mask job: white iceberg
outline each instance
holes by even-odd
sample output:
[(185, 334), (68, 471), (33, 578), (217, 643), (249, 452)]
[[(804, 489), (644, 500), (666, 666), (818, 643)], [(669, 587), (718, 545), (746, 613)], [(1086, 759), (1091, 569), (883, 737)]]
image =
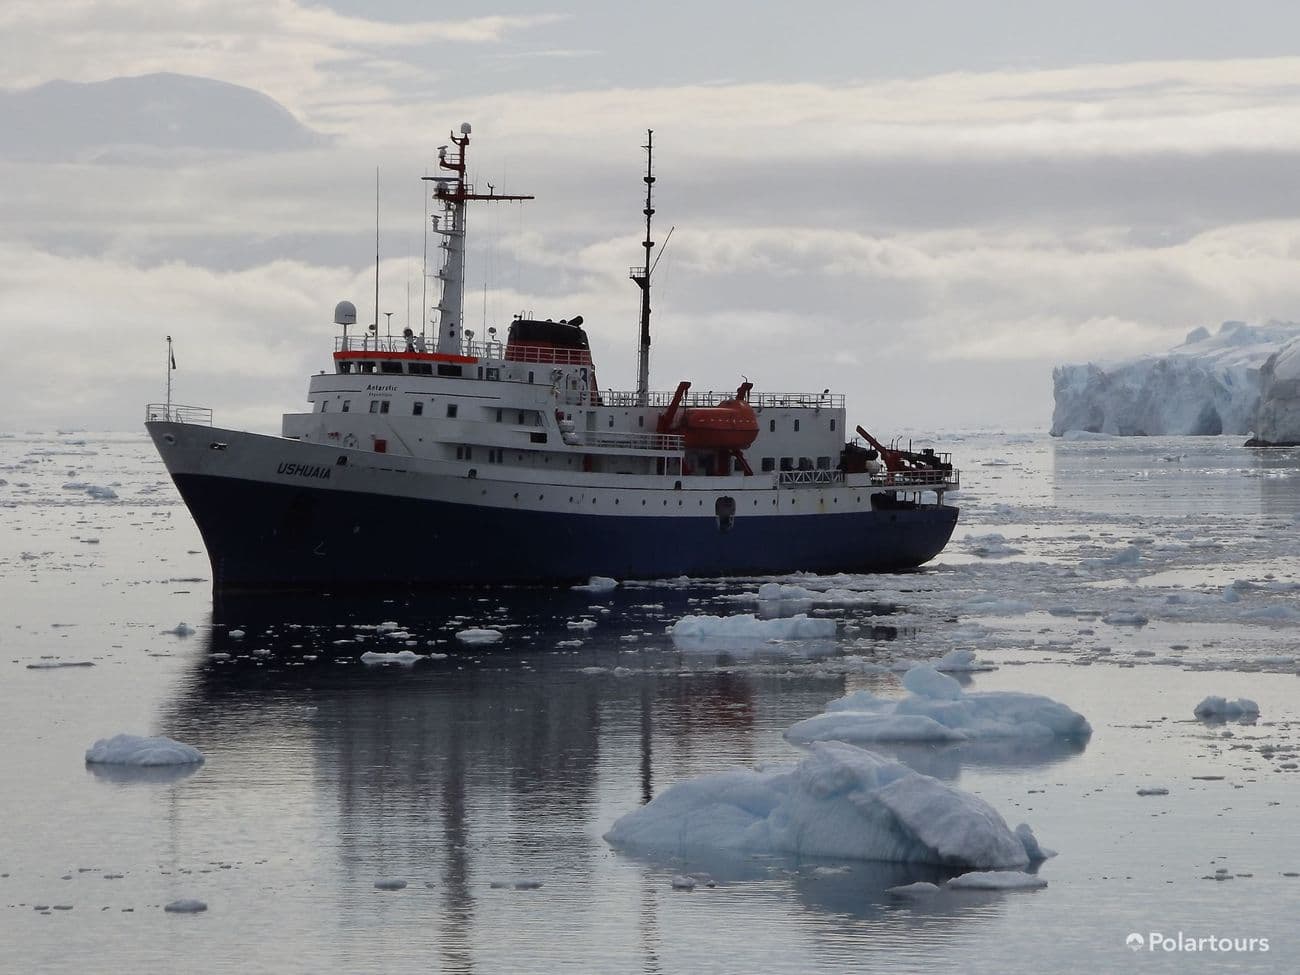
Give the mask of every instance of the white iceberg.
[(977, 868), (1021, 868), (1030, 862), (1024, 846), (996, 810), (985, 801), (872, 752), (836, 741), (815, 744), (797, 765), (755, 771), (739, 768), (700, 776), (673, 785), (648, 804), (618, 819), (604, 837), (616, 847), (673, 855), (691, 852), (724, 852), (906, 862)]
[(398, 652), (381, 652), (369, 651), (362, 654), (360, 660), (366, 664), (392, 664), (411, 665), (425, 658), (425, 655), (415, 653), (409, 650), (405, 650)]
[(455, 636), (457, 640), (469, 644), (484, 644), (496, 642), (502, 638), (502, 634), (499, 630), (487, 628), (470, 628), (456, 632)]
[(1229, 700), (1221, 696), (1207, 696), (1194, 708), (1194, 714), (1197, 718), (1206, 719), (1235, 719), (1247, 717), (1257, 717), (1260, 712), (1258, 704), (1253, 700), (1245, 698)]
[(986, 890), (1017, 890), (1040, 889), (1049, 886), (1045, 879), (1028, 873), (1013, 871), (982, 871), (963, 874), (948, 881), (946, 885), (949, 889)]
[(1058, 436), (1074, 430), (1123, 435), (1199, 435), (1244, 434), (1252, 429), (1261, 406), (1262, 368), (1273, 353), (1300, 334), (1300, 325), (1274, 322), (1256, 327), (1239, 322), (1224, 322), (1213, 336), (1205, 327), (1192, 330), (1183, 343), (1162, 356), (1148, 356), (1117, 363), (1060, 366), (1053, 371), (1055, 404), (1050, 434)]
[(612, 578), (599, 576), (592, 576), (586, 584), (575, 585), (570, 588), (576, 591), (582, 591), (594, 593), (606, 593), (614, 590), (619, 584), (617, 580)]
[(774, 619), (760, 619), (750, 613), (725, 617), (706, 615), (687, 616), (676, 621), (669, 630), (674, 641), (689, 641), (696, 643), (716, 640), (727, 641), (764, 642), (774, 640), (826, 639), (835, 637), (837, 623), (833, 619), (811, 618), (806, 614)]
[(913, 693), (901, 700), (882, 698), (862, 690), (830, 702), (825, 713), (796, 723), (785, 732), (786, 739), (798, 745), (821, 741), (869, 742), (955, 742), (985, 739), (1020, 739), (1041, 740), (1054, 738), (1087, 739), (1092, 730), (1086, 718), (1064, 705), (1045, 696), (1009, 691), (966, 692), (956, 680), (924, 664), (911, 668), (903, 678), (904, 687)]
[(92, 764), (96, 763), (144, 767), (199, 764), (205, 761), (204, 755), (198, 749), (164, 736), (150, 737), (128, 734), (119, 734), (110, 738), (97, 740), (85, 754), (85, 762)]
[(1260, 399), (1254, 423), (1255, 444), (1288, 445), (1300, 444), (1300, 338), (1284, 346), (1266, 360), (1260, 370)]

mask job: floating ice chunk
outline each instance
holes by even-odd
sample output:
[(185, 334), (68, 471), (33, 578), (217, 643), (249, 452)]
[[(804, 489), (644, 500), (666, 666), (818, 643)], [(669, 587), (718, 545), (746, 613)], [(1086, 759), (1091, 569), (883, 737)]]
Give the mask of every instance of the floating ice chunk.
[(242, 639), (246, 635), (244, 630), (240, 629), (233, 629), (228, 632), (228, 636), (234, 639)]
[(1031, 827), (1026, 823), (1020, 823), (1015, 830), (1015, 834), (1022, 844), (1031, 863), (1043, 861), (1057, 855), (1056, 851), (1042, 847), (1039, 843)]
[(107, 764), (145, 767), (198, 764), (204, 762), (204, 755), (198, 749), (164, 736), (150, 737), (119, 733), (111, 738), (97, 740), (85, 754), (85, 762), (93, 764)]
[(484, 644), (496, 642), (502, 638), (502, 634), (499, 630), (487, 628), (469, 628), (455, 633), (456, 639), (468, 644)]
[(930, 742), (1018, 738), (1036, 740), (1063, 738), (1086, 740), (1092, 733), (1086, 718), (1060, 703), (1044, 696), (1017, 692), (965, 692), (956, 681), (921, 664), (906, 673), (903, 684), (913, 694), (901, 700), (882, 699), (863, 690), (827, 704), (827, 713), (796, 723), (784, 733), (788, 741), (801, 744), (816, 741), (926, 741)]
[(693, 891), (697, 885), (696, 879), (683, 875), (677, 875), (672, 878), (670, 883), (673, 890)]
[(1148, 617), (1136, 612), (1121, 611), (1108, 614), (1102, 617), (1102, 622), (1115, 626), (1127, 626), (1142, 627), (1147, 625), (1149, 621)]
[(1233, 585), (1228, 585), (1222, 591), (1222, 601), (1229, 603), (1235, 603), (1240, 602), (1242, 598), (1240, 590)]
[(642, 807), (618, 819), (604, 838), (614, 846), (679, 855), (692, 851), (721, 851), (923, 863), (981, 868), (1022, 867), (1029, 863), (1024, 847), (999, 814), (983, 800), (874, 753), (839, 742), (817, 742), (798, 764), (755, 771), (736, 768), (679, 782)]
[(903, 686), (917, 696), (938, 700), (957, 700), (963, 696), (963, 688), (954, 678), (940, 673), (934, 667), (922, 664), (913, 667), (906, 672), (902, 680)]
[(517, 879), (500, 879), (490, 881), (490, 888), (495, 889), (534, 890), (540, 889), (543, 885), (543, 881), (530, 878), (521, 878)]
[(1031, 612), (1035, 607), (1027, 601), (1007, 598), (991, 595), (984, 595), (955, 603), (954, 608), (959, 612), (984, 615), (1018, 615)]
[(587, 630), (595, 628), (597, 625), (596, 621), (589, 619), (582, 619), (578, 620), (566, 621), (566, 628), (573, 630)]
[(1228, 700), (1221, 696), (1207, 696), (1194, 708), (1194, 714), (1197, 718), (1206, 719), (1235, 719), (1245, 717), (1257, 717), (1260, 712), (1257, 702), (1244, 698)]
[(393, 891), (405, 889), (408, 884), (406, 880), (393, 878), (385, 878), (374, 881), (374, 888), (378, 890)]
[(195, 629), (185, 622), (180, 622), (173, 628), (164, 632), (176, 635), (181, 637), (192, 635), (196, 632)]
[(1137, 796), (1163, 796), (1169, 794), (1169, 789), (1161, 786), (1146, 786), (1137, 789)]
[(1002, 534), (991, 534), (967, 537), (966, 542), (974, 555), (984, 558), (1000, 558), (1024, 553), (1022, 549), (1011, 547)]
[(824, 639), (834, 637), (837, 624), (833, 619), (811, 618), (804, 614), (786, 618), (760, 619), (750, 613), (726, 617), (705, 615), (684, 617), (675, 622), (669, 631), (674, 640), (706, 641), (713, 639), (757, 641), (809, 639)]
[(1025, 890), (1046, 888), (1048, 884), (1046, 880), (1038, 876), (1017, 871), (980, 871), (963, 874), (948, 881), (946, 886), (951, 889), (984, 890)]
[(95, 666), (94, 661), (73, 661), (51, 660), (40, 660), (26, 665), (26, 669), (55, 669), (81, 667), (90, 667)]
[(369, 651), (362, 654), (360, 660), (367, 664), (394, 664), (411, 665), (425, 658), (425, 655), (415, 653), (409, 649), (397, 652), (383, 652)]
[(164, 908), (164, 912), (175, 913), (197, 913), (206, 911), (208, 906), (205, 902), (195, 899), (178, 899), (167, 904)]
[(932, 665), (935, 670), (944, 673), (970, 673), (988, 671), (996, 669), (994, 665), (977, 661), (975, 657), (975, 651), (967, 649), (957, 649), (949, 652)]
[(914, 898), (932, 896), (940, 892), (941, 888), (932, 883), (920, 881), (909, 884), (887, 888), (886, 893), (897, 897)]
[(67, 490), (84, 492), (93, 498), (101, 500), (108, 500), (118, 498), (117, 494), (111, 487), (96, 485), (84, 482), (74, 482), (63, 483), (63, 489)]
[(570, 588), (577, 591), (582, 591), (594, 593), (604, 593), (609, 592), (617, 588), (619, 584), (617, 580), (612, 578), (599, 576), (592, 576), (586, 584), (575, 585)]

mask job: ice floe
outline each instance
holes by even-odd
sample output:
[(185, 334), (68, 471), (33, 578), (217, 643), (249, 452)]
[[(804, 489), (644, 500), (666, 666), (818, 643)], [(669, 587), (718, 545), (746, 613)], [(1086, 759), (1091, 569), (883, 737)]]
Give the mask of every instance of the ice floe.
[(361, 655), (360, 660), (366, 664), (392, 664), (411, 665), (421, 660), (426, 659), (426, 655), (416, 653), (409, 650), (394, 652), (385, 652), (367, 651)]
[(204, 762), (204, 754), (196, 748), (164, 736), (151, 737), (122, 733), (109, 738), (97, 740), (85, 754), (85, 762), (92, 764), (105, 764), (146, 767), (157, 766), (190, 765)]
[(469, 628), (455, 633), (456, 640), (469, 644), (485, 644), (499, 641), (503, 634), (499, 630), (487, 628)]
[(1032, 874), (1015, 871), (978, 871), (963, 874), (948, 881), (945, 887), (957, 890), (1023, 890), (1047, 888), (1048, 883), (1045, 879)]
[(586, 584), (575, 585), (570, 588), (576, 591), (581, 591), (595, 593), (606, 593), (612, 591), (617, 588), (619, 584), (617, 580), (612, 578), (599, 576), (592, 576)]
[(166, 631), (167, 633), (182, 637), (192, 635), (197, 631), (187, 623), (182, 621), (172, 628)]
[(776, 640), (826, 639), (835, 637), (837, 623), (833, 619), (811, 618), (806, 613), (787, 618), (761, 619), (750, 613), (725, 617), (706, 615), (687, 616), (676, 621), (668, 630), (674, 642), (689, 641), (702, 643), (715, 640), (722, 641), (761, 642)]
[(737, 768), (689, 779), (671, 786), (646, 805), (618, 819), (604, 837), (615, 847), (673, 855), (709, 851), (924, 863), (975, 868), (1020, 868), (1030, 863), (1025, 847), (994, 808), (979, 798), (867, 750), (839, 742), (816, 743), (798, 764), (759, 771)]
[(825, 713), (796, 723), (784, 733), (789, 741), (799, 744), (821, 741), (870, 742), (955, 742), (984, 739), (1042, 739), (1059, 738), (1086, 740), (1091, 734), (1091, 727), (1083, 716), (1051, 698), (1028, 693), (1004, 691), (966, 692), (956, 680), (927, 665), (917, 665), (904, 674), (903, 685), (912, 694), (900, 700), (879, 697), (864, 689), (830, 702)]
[(1260, 710), (1258, 704), (1253, 700), (1245, 698), (1229, 700), (1221, 696), (1207, 696), (1194, 708), (1194, 714), (1197, 718), (1206, 719), (1222, 719), (1227, 720), (1251, 717), (1258, 717)]
[(170, 913), (200, 913), (208, 910), (208, 904), (198, 899), (185, 898), (172, 901), (165, 905), (164, 911)]

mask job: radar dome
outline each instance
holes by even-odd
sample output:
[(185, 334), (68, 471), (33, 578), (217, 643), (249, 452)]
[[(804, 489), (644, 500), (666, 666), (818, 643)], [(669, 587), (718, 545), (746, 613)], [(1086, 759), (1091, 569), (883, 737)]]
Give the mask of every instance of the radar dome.
[(345, 300), (339, 302), (336, 306), (334, 316), (334, 323), (341, 325), (352, 325), (356, 323), (356, 310), (353, 303)]

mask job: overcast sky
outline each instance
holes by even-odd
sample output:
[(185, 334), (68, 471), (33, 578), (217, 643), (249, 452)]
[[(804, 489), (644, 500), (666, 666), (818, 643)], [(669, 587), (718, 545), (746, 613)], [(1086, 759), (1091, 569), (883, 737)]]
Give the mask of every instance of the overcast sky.
[(1165, 351), (1197, 325), (1300, 317), (1300, 5), (1281, 3), (1137, 2), (708, 2), (643, 4), (506, 2), (473, 5), (461, 19), (429, 19), (436, 8), (415, 0), (177, 0), (8, 0), (0, 9), (0, 213), (0, 312), (7, 348), (0, 360), (1, 430), (136, 428), (165, 385), (165, 334), (176, 338), (176, 400), (213, 407), (217, 424), (277, 431), (280, 413), (303, 407), (308, 374), (329, 367), (335, 301), (373, 308), (374, 172), (381, 167), (383, 261), (379, 310), (420, 327), (423, 176), (451, 128), (470, 120), (474, 178), (538, 200), (472, 212), (466, 324), (503, 326), (519, 310), (555, 318), (585, 315), (602, 386), (633, 385), (638, 291), (625, 274), (639, 259), (644, 129), (655, 129), (659, 241), (675, 228), (656, 277), (652, 380), (657, 387), (734, 388), (743, 373), (764, 390), (843, 390), (853, 419), (886, 436), (900, 430), (1048, 427), (1052, 365)]

